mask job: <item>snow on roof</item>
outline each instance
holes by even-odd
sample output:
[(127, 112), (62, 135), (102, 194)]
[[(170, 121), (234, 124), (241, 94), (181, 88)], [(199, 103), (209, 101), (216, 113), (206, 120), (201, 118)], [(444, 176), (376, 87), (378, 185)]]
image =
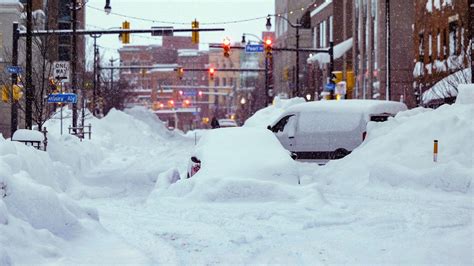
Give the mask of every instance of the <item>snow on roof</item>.
[(460, 84), (458, 88), (458, 95), (456, 99), (456, 104), (474, 104), (474, 84)]
[(364, 115), (384, 113), (388, 113), (395, 114), (401, 111), (407, 110), (407, 107), (404, 103), (392, 101), (372, 100), (362, 100), (355, 99), (351, 100), (342, 100), (338, 101), (334, 100), (328, 101), (317, 101), (309, 102), (298, 104), (288, 108), (287, 112), (300, 112), (304, 111), (319, 112), (339, 112), (341, 111), (355, 113), (363, 113)]
[[(350, 38), (334, 46), (334, 59), (337, 59), (343, 56), (348, 50), (352, 48), (353, 42), (353, 40), (354, 39)], [(311, 56), (307, 59), (307, 63), (314, 63), (317, 61), (321, 66), (321, 64), (330, 63), (330, 58), (329, 53), (318, 53), (312, 56)]]

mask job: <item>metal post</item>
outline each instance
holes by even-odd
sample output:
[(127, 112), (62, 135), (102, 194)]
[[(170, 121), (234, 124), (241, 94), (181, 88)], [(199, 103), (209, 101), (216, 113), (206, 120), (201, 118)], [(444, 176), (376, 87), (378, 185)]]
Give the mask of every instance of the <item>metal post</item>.
[[(332, 78), (332, 74), (334, 70), (334, 42), (332, 41), (330, 41), (329, 53), (330, 59), (329, 71), (330, 83), (334, 83), (333, 79)], [(331, 93), (332, 94), (331, 97), (332, 99), (334, 92), (334, 90), (332, 90)]]
[(26, 74), (25, 72), (26, 78), (26, 95), (25, 118), (25, 129), (32, 129), (32, 108), (34, 96), (33, 92), (32, 81), (32, 29), (33, 25), (32, 20), (32, 0), (27, 0), (27, 19), (26, 54)]
[(300, 25), (299, 26), (299, 21), (297, 18), (296, 25), (297, 23), (296, 28), (296, 66), (296, 95), (294, 96), (298, 97), (300, 96), (299, 93), (299, 37), (300, 37), (299, 33), (299, 29)]
[(470, 5), (469, 9), (470, 11), (470, 17), (469, 15), (470, 23), (470, 40), (471, 48), (470, 46), (471, 52), (471, 83), (474, 83), (474, 0), (471, 0), (469, 1)]
[(94, 38), (94, 51), (93, 70), (93, 88), (92, 107), (92, 111), (93, 115), (96, 115), (96, 104), (97, 84), (97, 57), (98, 53), (97, 48), (97, 38), (101, 36), (99, 35), (91, 35), (92, 38)]
[(269, 65), (268, 67), (269, 61), (269, 59), (266, 55), (265, 60), (265, 83), (266, 101), (265, 106), (268, 106), (271, 102), (269, 90), (269, 72)]
[[(76, 33), (77, 27), (76, 29), (77, 13), (76, 2), (75, 0), (71, 0), (72, 4), (72, 28), (73, 32), (72, 41), (72, 59), (71, 63), (72, 77), (72, 92), (77, 95), (77, 79), (76, 74), (77, 68), (76, 70), (77, 56), (77, 37)], [(76, 132), (78, 114), (77, 113), (77, 103), (73, 103), (72, 106), (72, 127), (74, 128), (74, 132)]]
[(386, 15), (386, 101), (390, 100), (390, 75), (391, 77), (390, 68), (390, 1), (386, 0), (386, 11), (385, 9)]
[[(18, 126), (18, 103), (14, 100), (13, 93), (14, 86), (17, 85), (17, 74), (12, 72), (11, 77), (12, 85), (12, 89), (10, 97), (11, 101), (11, 137), (12, 137)], [(12, 53), (12, 65), (17, 67), (18, 63), (18, 38), (19, 40), (18, 31), (18, 22), (14, 22), (13, 24)]]

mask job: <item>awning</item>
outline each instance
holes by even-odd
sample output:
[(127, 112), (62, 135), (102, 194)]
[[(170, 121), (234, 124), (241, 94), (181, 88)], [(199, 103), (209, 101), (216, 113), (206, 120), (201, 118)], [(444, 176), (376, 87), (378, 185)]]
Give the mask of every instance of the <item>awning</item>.
[[(352, 48), (353, 42), (353, 38), (350, 38), (345, 41), (338, 44), (334, 46), (334, 59), (337, 59), (341, 57), (348, 51)], [(319, 64), (331, 63), (330, 62), (330, 58), (329, 53), (318, 53), (311, 56), (307, 59), (307, 63), (314, 63), (319, 62)]]

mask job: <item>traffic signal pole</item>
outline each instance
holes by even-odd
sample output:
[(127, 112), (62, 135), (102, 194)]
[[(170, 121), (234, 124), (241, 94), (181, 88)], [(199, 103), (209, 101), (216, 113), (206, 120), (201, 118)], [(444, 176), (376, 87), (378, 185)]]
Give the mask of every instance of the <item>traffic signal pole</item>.
[[(32, 106), (34, 98), (32, 83), (32, 52), (31, 45), (28, 45), (33, 37), (44, 36), (66, 36), (89, 35), (114, 34), (132, 33), (137, 34), (147, 33), (154, 34), (170, 34), (174, 32), (200, 32), (223, 31), (226, 29), (222, 28), (213, 28), (191, 29), (152, 29), (121, 29), (99, 30), (89, 30), (75, 29), (75, 23), (73, 23), (73, 30), (32, 30), (32, 20), (28, 21), (28, 17), (31, 18), (33, 17), (27, 13), (27, 31), (19, 30), (17, 21), (13, 23), (12, 45), (12, 55), (18, 55), (18, 42), (20, 37), (27, 37), (26, 54), (26, 106), (25, 108), (26, 128), (32, 128)], [(12, 101), (11, 126), (11, 134), (12, 136), (17, 127), (18, 108), (17, 104)], [(73, 90), (76, 90), (75, 77), (75, 59), (72, 65)], [(16, 60), (12, 60), (12, 65), (17, 67), (18, 63), (17, 57)], [(12, 74), (12, 83), (16, 81), (16, 74)], [(76, 1), (73, 1), (73, 7), (76, 7)], [(27, 10), (31, 9), (31, 5), (27, 5)], [(33, 1), (29, 0), (29, 4)], [(77, 114), (76, 116), (76, 124), (77, 122)], [(74, 21), (75, 16), (73, 11)]]
[[(14, 86), (17, 85), (17, 74), (12, 72), (11, 76), (12, 86), (10, 95), (11, 103), (11, 136), (9, 137), (12, 137), (18, 126), (18, 104), (14, 99)], [(18, 63), (18, 26), (19, 26), (18, 22), (14, 22), (13, 25), (13, 30), (12, 53), (12, 65), (17, 67)]]

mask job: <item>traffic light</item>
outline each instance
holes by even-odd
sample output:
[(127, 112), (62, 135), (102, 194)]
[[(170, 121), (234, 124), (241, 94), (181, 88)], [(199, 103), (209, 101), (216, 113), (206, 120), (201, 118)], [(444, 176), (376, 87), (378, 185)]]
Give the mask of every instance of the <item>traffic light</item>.
[(191, 102), (189, 102), (191, 101), (187, 99), (183, 101), (183, 107), (189, 107)]
[(343, 72), (341, 71), (334, 71), (332, 72), (331, 81), (336, 84), (342, 81), (343, 81)]
[[(121, 39), (123, 44), (129, 44), (130, 42), (130, 33), (122, 33), (121, 35)], [(130, 22), (126, 21), (125, 20), (122, 24), (122, 29), (130, 29)]]
[[(192, 43), (194, 44), (198, 44), (199, 42), (199, 31), (193, 31), (192, 34)], [(195, 19), (196, 20), (192, 21), (192, 29), (195, 30), (199, 29), (199, 22)]]
[(271, 58), (272, 56), (272, 40), (268, 38), (264, 41), (264, 44), (265, 54), (267, 58)]
[(214, 79), (215, 69), (213, 68), (209, 68), (209, 74), (210, 80), (213, 80)]
[(177, 70), (178, 77), (181, 81), (183, 79), (184, 73), (184, 69), (181, 67), (180, 66)]
[(49, 81), (49, 83), (50, 91), (54, 93), (57, 93), (58, 90), (57, 89), (56, 80), (55, 82), (54, 78), (50, 78)]
[[(8, 103), (12, 101), (10, 101), (11, 91), (12, 86), (3, 85), (2, 88), (2, 97), (1, 97), (3, 102)], [(22, 98), (23, 94), (23, 93), (21, 89), (22, 88), (17, 85), (13, 85), (13, 100), (17, 102)]]
[(168, 102), (168, 106), (169, 108), (173, 108), (175, 104), (174, 101), (175, 100), (169, 100)]
[(231, 50), (230, 44), (230, 40), (227, 38), (223, 40), (224, 58), (225, 57), (229, 57), (230, 55), (230, 48)]

